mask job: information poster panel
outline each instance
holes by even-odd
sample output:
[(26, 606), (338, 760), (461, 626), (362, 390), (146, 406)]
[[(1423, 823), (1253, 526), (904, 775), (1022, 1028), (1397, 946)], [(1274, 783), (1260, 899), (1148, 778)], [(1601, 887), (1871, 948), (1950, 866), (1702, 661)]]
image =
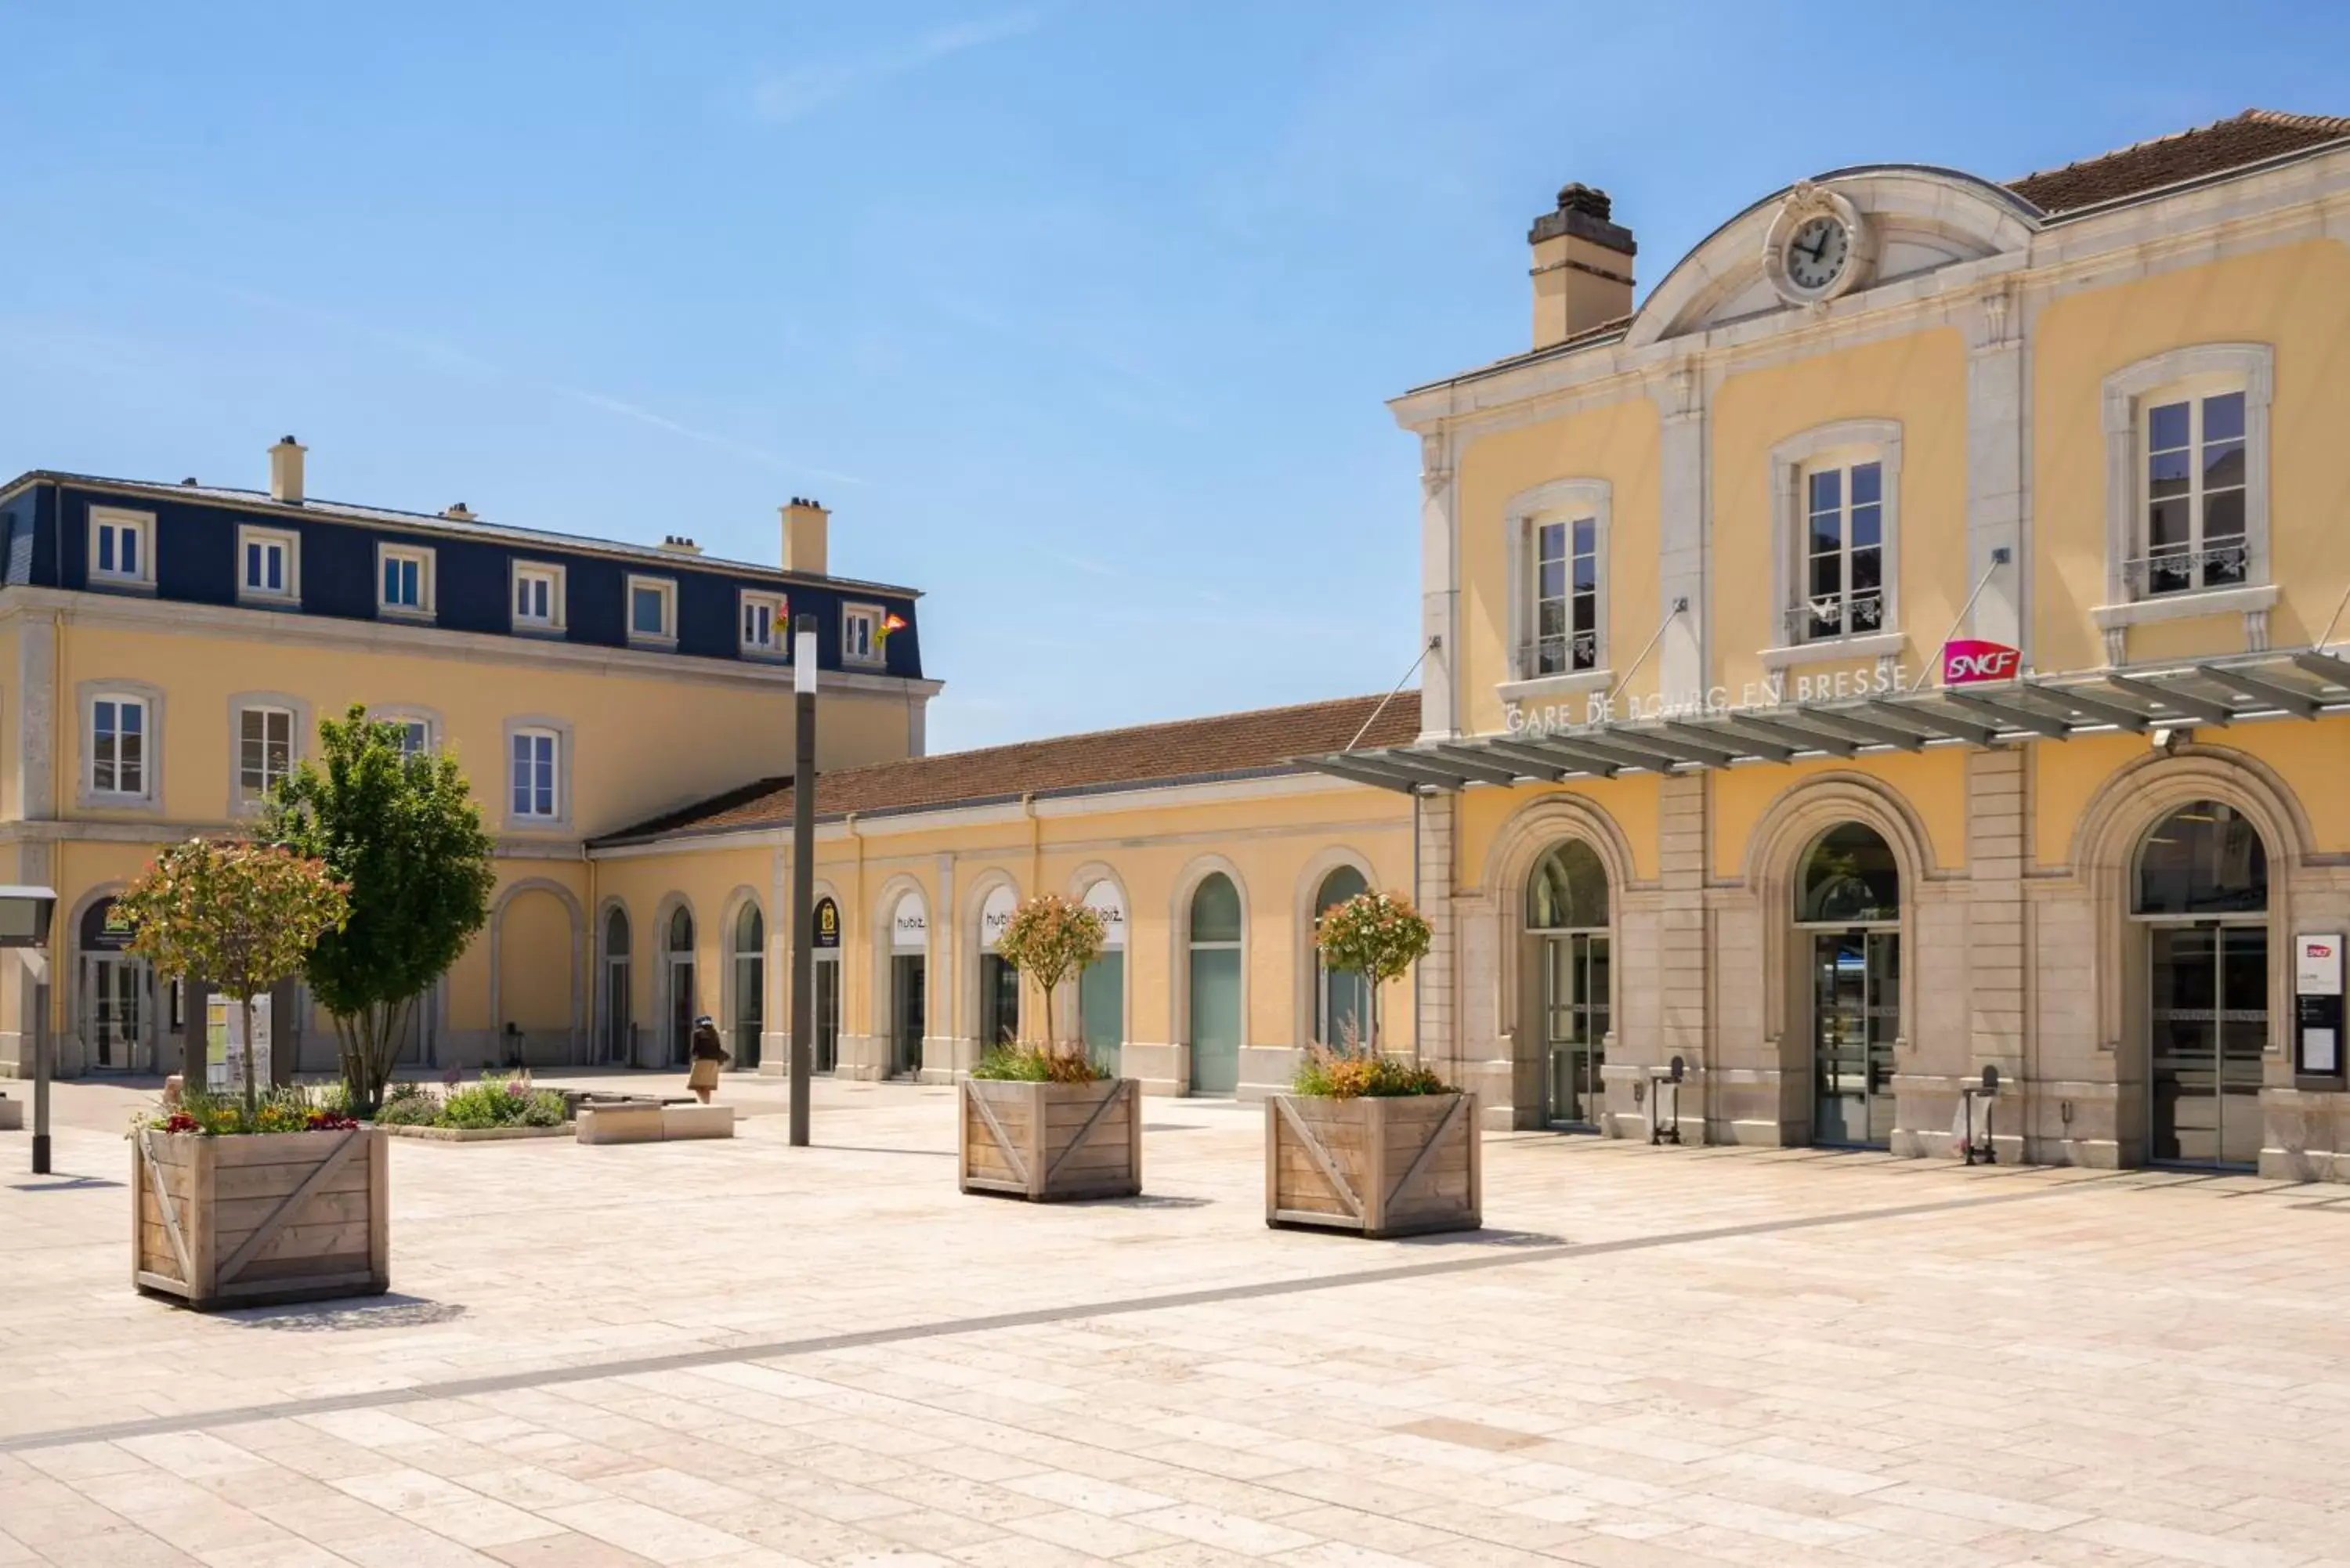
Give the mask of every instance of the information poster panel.
[[(215, 993), (207, 998), (206, 1039), (206, 1086), (214, 1093), (241, 1092), (245, 1048), (243, 1011), (234, 999)], [(271, 998), (265, 994), (255, 997), (251, 1002), (255, 1037), (255, 1083), (262, 1086), (271, 1082)]]

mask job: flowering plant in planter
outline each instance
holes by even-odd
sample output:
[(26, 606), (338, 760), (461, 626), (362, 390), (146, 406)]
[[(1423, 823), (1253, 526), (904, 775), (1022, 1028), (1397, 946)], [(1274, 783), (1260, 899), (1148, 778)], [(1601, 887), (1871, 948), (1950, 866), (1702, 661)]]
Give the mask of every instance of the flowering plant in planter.
[(1334, 971), (1364, 973), (1369, 982), (1370, 1023), (1367, 1039), (1345, 1041), (1342, 1055), (1378, 1054), (1379, 1044), (1379, 998), (1383, 985), (1406, 974), (1430, 950), (1433, 935), (1428, 921), (1405, 896), (1372, 888), (1331, 907), (1318, 919), (1315, 940), (1326, 967)]
[(1055, 999), (1061, 983), (1101, 957), (1107, 931), (1100, 913), (1081, 901), (1048, 892), (1024, 900), (1016, 908), (997, 944), (997, 952), (1011, 967), (1033, 979), (1042, 992), (1045, 1017), (1045, 1040), (1041, 1045), (1011, 1044), (990, 1050), (972, 1074), (979, 1078), (1085, 1084), (1095, 1081), (1098, 1074), (1080, 1044), (1065, 1047), (1056, 1038)]

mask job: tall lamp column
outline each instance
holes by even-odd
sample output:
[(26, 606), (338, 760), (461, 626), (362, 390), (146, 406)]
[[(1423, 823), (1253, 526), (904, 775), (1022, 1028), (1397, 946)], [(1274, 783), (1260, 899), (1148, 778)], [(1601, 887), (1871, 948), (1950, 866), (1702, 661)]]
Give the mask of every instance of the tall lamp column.
[(814, 1022), (814, 888), (817, 639), (816, 617), (805, 614), (795, 617), (793, 656), (795, 672), (795, 753), (794, 784), (789, 1145), (806, 1147), (810, 1141), (810, 1106)]

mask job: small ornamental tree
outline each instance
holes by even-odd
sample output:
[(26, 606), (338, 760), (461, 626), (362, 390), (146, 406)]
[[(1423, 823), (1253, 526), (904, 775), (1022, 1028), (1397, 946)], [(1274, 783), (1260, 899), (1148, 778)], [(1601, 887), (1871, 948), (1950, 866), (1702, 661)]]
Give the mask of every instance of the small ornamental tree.
[(1429, 922), (1404, 896), (1379, 890), (1367, 890), (1330, 908), (1319, 919), (1315, 940), (1326, 966), (1334, 971), (1364, 973), (1369, 980), (1371, 1012), (1369, 1048), (1376, 1054), (1379, 1044), (1379, 994), (1382, 985), (1406, 974), (1430, 950), (1432, 935)]
[(1054, 1010), (1055, 992), (1066, 978), (1084, 970), (1102, 955), (1107, 928), (1098, 911), (1081, 901), (1048, 892), (1026, 899), (1016, 908), (997, 944), (997, 953), (1015, 970), (1030, 977), (1043, 991), (1046, 1054), (1058, 1054)]
[(257, 1113), (252, 1000), (297, 971), (320, 937), (340, 929), (348, 913), (348, 889), (332, 877), (323, 862), (276, 846), (192, 839), (163, 853), (118, 901), (136, 925), (131, 949), (167, 978), (205, 982), (239, 1003), (244, 1030), (243, 1091), (248, 1127)]
[(454, 757), (406, 752), (400, 724), (371, 720), (355, 704), (343, 718), (320, 722), (320, 762), (305, 761), (273, 792), (264, 830), (268, 839), (322, 860), (350, 889), (350, 919), (317, 941), (304, 968), (312, 992), (334, 1021), (348, 1102), (358, 1115), (371, 1116), (380, 1108), (414, 1007), (486, 922), (494, 882), (494, 845)]

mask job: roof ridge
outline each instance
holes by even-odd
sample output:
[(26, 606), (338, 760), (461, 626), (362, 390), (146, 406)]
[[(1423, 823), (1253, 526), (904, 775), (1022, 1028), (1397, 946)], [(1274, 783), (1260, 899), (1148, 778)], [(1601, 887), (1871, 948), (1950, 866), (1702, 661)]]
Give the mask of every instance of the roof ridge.
[(2000, 183), (2010, 189), (2116, 158), (2199, 135), (2233, 124), (2257, 123), (2314, 130), (2330, 130), (2340, 135), (2350, 136), (2350, 117), (2313, 115), (2252, 107), (2233, 115), (2147, 138), (2056, 166), (2034, 170)]

